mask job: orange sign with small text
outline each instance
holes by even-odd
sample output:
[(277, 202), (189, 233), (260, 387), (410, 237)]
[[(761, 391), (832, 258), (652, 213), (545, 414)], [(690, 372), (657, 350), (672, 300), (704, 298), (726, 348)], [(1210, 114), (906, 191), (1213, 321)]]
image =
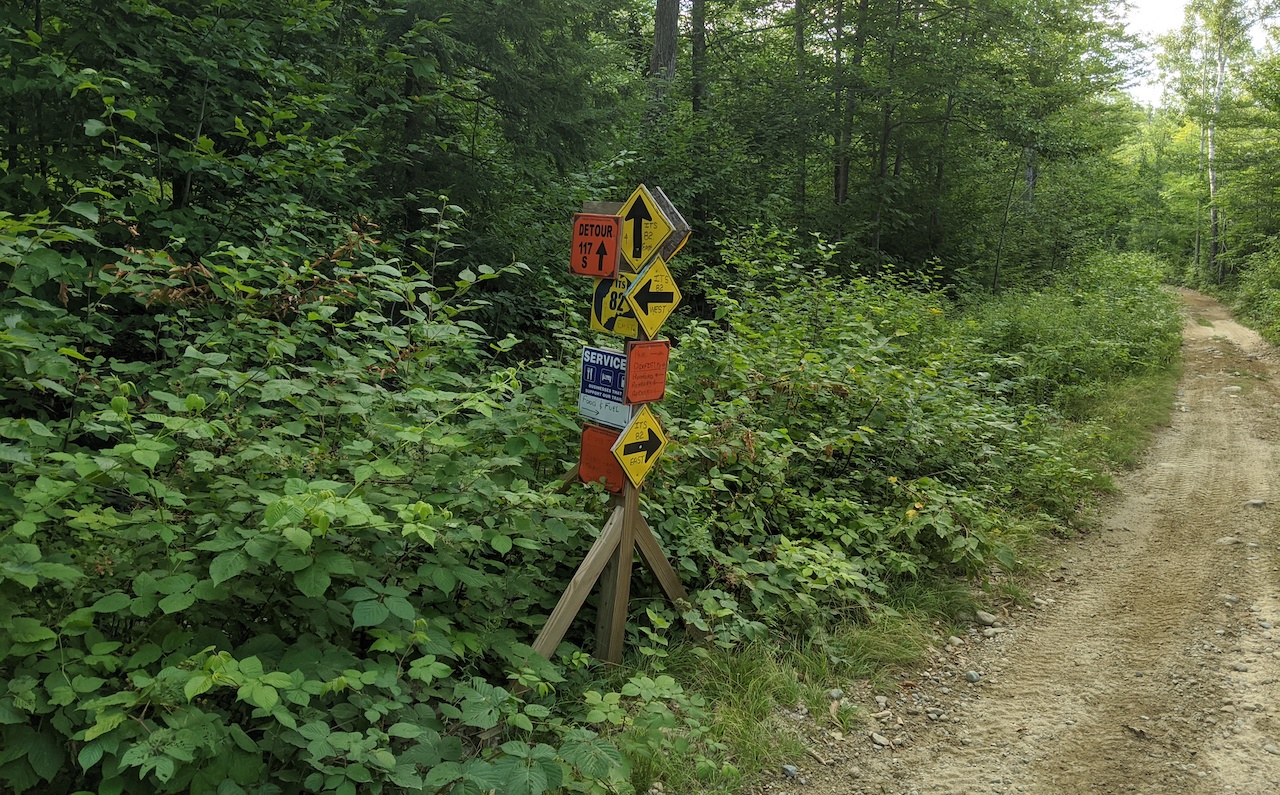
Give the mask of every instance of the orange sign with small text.
[(624, 392), (624, 403), (631, 405), (653, 402), (661, 399), (665, 396), (670, 350), (670, 340), (632, 341), (626, 345), (627, 373)]

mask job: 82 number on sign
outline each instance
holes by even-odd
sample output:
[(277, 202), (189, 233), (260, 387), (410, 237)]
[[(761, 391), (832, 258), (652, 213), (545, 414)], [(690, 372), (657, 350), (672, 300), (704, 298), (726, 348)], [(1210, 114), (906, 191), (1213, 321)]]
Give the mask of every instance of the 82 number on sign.
[(619, 273), (617, 279), (596, 279), (591, 310), (591, 326), (594, 330), (629, 338), (639, 337), (639, 324), (634, 311), (625, 296), (626, 290), (636, 275)]

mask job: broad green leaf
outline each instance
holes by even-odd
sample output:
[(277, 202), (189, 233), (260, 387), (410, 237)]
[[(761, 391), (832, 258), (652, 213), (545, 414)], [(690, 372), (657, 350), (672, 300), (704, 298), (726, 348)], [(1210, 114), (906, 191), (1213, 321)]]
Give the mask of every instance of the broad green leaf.
[(57, 580), (65, 584), (71, 583), (84, 578), (84, 573), (79, 569), (63, 564), (41, 562), (33, 565), (33, 570), (43, 578)]
[(20, 643), (33, 643), (56, 638), (56, 634), (35, 619), (27, 617), (17, 617), (9, 620), (9, 635), (16, 641)]
[(411, 621), (416, 618), (416, 612), (411, 603), (401, 597), (388, 597), (384, 602), (384, 604), (392, 615), (406, 621)]
[(30, 464), (32, 460), (30, 452), (10, 444), (0, 444), (0, 462), (25, 465)]
[(154, 470), (155, 466), (159, 463), (160, 457), (159, 453), (153, 450), (141, 449), (135, 449), (130, 454), (133, 459), (138, 463), (151, 470)]
[(100, 743), (92, 742), (83, 746), (78, 755), (78, 762), (82, 769), (86, 771), (98, 763), (102, 758), (104, 754), (104, 748)]
[(442, 566), (436, 565), (430, 569), (430, 578), (432, 583), (441, 592), (447, 594), (452, 594), (457, 585), (457, 581), (453, 574)]
[(214, 683), (213, 676), (206, 674), (195, 674), (188, 680), (184, 686), (184, 694), (189, 702), (212, 689)]
[(97, 601), (93, 603), (93, 612), (98, 613), (117, 613), (129, 606), (129, 603), (133, 601), (133, 597), (127, 594), (118, 593), (108, 594)]
[(607, 777), (610, 771), (624, 767), (624, 759), (620, 751), (611, 743), (601, 737), (568, 737), (561, 748), (561, 754), (565, 761), (575, 766), (589, 779), (602, 779)]
[(280, 671), (267, 672), (261, 677), (261, 681), (274, 687), (279, 688), (286, 688), (292, 686), (293, 682), (293, 678), (290, 674)]
[(294, 574), (294, 583), (302, 593), (311, 597), (320, 597), (328, 590), (331, 580), (330, 576), (319, 564), (314, 564), (304, 570)]
[(104, 684), (106, 680), (98, 677), (76, 675), (72, 682), (72, 686), (75, 691), (82, 694), (94, 692)]
[(387, 731), (388, 736), (409, 739), (413, 739), (423, 734), (426, 730), (422, 727), (415, 724), (404, 722), (393, 724)]
[[(559, 785), (561, 776), (559, 766), (548, 766), (539, 761), (529, 761), (513, 757), (505, 757), (494, 763), (495, 771), (506, 785), (503, 791), (507, 795), (541, 795)], [(551, 767), (556, 771), (554, 783), (552, 782), (550, 772)]]
[(322, 739), (329, 736), (330, 732), (329, 726), (325, 723), (321, 721), (313, 721), (298, 727), (298, 731), (305, 739), (312, 740)]
[(462, 720), (467, 725), (483, 729), (490, 729), (497, 725), (500, 713), (497, 705), (488, 700), (468, 699), (462, 703)]
[(237, 576), (247, 568), (249, 558), (242, 550), (233, 550), (219, 554), (210, 565), (210, 576), (215, 585), (220, 584)]
[(247, 686), (249, 688), (246, 700), (250, 703), (263, 709), (269, 711), (279, 703), (279, 696), (278, 692), (275, 688), (257, 681)]
[(195, 595), (189, 591), (186, 592), (174, 593), (161, 600), (158, 605), (164, 613), (170, 614), (182, 611), (194, 604), (195, 600)]
[(430, 768), (424, 778), (424, 786), (430, 788), (440, 788), (462, 777), (462, 765), (456, 762), (445, 762)]
[(120, 710), (116, 710), (98, 714), (96, 723), (85, 731), (85, 742), (90, 741), (111, 731), (125, 722), (128, 717), (126, 713)]
[(237, 666), (242, 674), (249, 678), (257, 679), (262, 677), (265, 673), (265, 669), (261, 660), (256, 656), (251, 656), (240, 660)]
[(358, 602), (352, 610), (353, 628), (378, 626), (384, 622), (390, 613), (387, 607), (376, 601), (370, 601)]
[(314, 539), (310, 530), (293, 525), (288, 525), (283, 528), (282, 535), (299, 550), (304, 552), (309, 549)]
[(117, 592), (103, 597), (95, 602), (92, 607), (92, 611), (100, 613), (113, 613), (125, 609), (132, 602), (132, 597), (124, 593)]
[(50, 728), (45, 731), (37, 733), (27, 756), (27, 761), (37, 775), (48, 782), (52, 782), (58, 775), (64, 763), (66, 753), (60, 736)]
[(508, 716), (507, 723), (510, 725), (528, 732), (533, 732), (533, 725), (529, 717), (522, 713), (515, 713)]
[(66, 209), (83, 217), (95, 224), (99, 222), (99, 213), (97, 207), (88, 202), (76, 202), (76, 203), (65, 205)]
[(379, 476), (393, 478), (404, 477), (407, 473), (404, 469), (392, 462), (380, 459), (372, 462), (372, 466)]

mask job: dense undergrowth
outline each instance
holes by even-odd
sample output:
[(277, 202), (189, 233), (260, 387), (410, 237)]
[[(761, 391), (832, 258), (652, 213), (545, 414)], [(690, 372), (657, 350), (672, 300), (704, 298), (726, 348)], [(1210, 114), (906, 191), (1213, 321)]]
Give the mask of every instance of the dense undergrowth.
[[(707, 665), (764, 677), (779, 648), (817, 644), (841, 671), (903, 652), (859, 641), (858, 628), (907, 613), (900, 594), (922, 583), (1014, 565), (1018, 537), (1065, 522), (1098, 484), (1101, 427), (1088, 425), (1089, 404), (1122, 378), (1167, 369), (1176, 351), (1177, 320), (1148, 257), (1099, 254), (1041, 292), (1011, 293), (961, 311), (936, 284), (903, 274), (867, 279), (823, 272), (833, 249), (760, 228), (727, 235), (720, 249), (733, 279), (703, 286), (715, 317), (674, 323), (671, 388), (659, 411), (675, 443), (648, 487), (644, 509), (693, 595), (680, 615), (641, 579), (631, 612), (632, 666), (603, 671), (580, 650), (589, 643), (582, 621), (550, 662), (528, 648), (599, 526), (606, 498), (595, 486), (555, 495), (551, 485), (576, 456), (576, 346), (586, 340), (576, 319), (558, 331), (563, 355), (514, 366), (497, 364), (517, 340), (492, 340), (470, 319), (476, 284), (504, 273), (456, 269), (449, 261), (456, 208), (441, 206), (411, 252), (378, 241), (372, 229), (331, 230), (330, 239), (221, 245), (198, 262), (173, 261), (165, 252), (99, 243), (98, 232), (129, 225), (85, 201), (55, 218), (0, 216), (0, 265), (5, 276), (0, 395), (0, 782), (12, 791), (165, 792), (620, 792), (676, 766), (697, 789), (730, 788), (758, 767), (692, 673)], [(680, 617), (711, 632), (711, 647), (696, 653), (677, 632)]]
[(1256, 252), (1245, 259), (1238, 279), (1231, 285), (1227, 296), (1241, 313), (1266, 339), (1274, 344), (1280, 344), (1280, 239), (1271, 238)]

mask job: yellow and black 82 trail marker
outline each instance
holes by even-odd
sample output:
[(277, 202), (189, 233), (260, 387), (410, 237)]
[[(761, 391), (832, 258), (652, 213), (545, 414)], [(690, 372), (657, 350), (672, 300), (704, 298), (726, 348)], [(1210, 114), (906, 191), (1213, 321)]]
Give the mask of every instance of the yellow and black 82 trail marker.
[(626, 298), (626, 292), (636, 275), (619, 272), (617, 279), (596, 279), (591, 309), (591, 329), (628, 338), (635, 338), (639, 336), (639, 325), (633, 308)]

